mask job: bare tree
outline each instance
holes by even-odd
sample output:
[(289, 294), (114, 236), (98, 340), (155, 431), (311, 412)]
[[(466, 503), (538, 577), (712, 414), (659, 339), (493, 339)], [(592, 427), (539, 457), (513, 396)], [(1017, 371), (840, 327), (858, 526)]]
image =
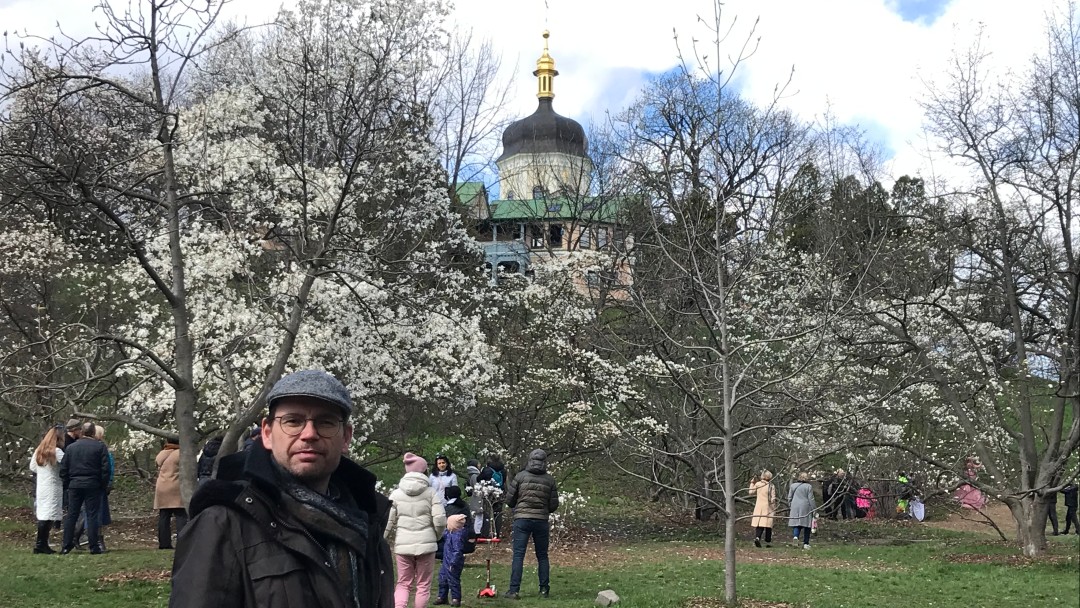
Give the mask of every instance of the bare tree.
[[(800, 169), (814, 159), (811, 130), (781, 108), (782, 86), (771, 103), (757, 107), (730, 91), (732, 74), (757, 48), (753, 28), (734, 53), (725, 54), (734, 23), (725, 25), (719, 2), (709, 23), (709, 50), (694, 46), (695, 58), (646, 89), (639, 101), (617, 119), (617, 131), (622, 137), (622, 164), (637, 195), (648, 204), (650, 225), (635, 235), (629, 322), (621, 335), (626, 352), (651, 354), (662, 364), (639, 414), (661, 420), (666, 430), (630, 450), (650, 456), (649, 480), (671, 491), (693, 496), (699, 517), (719, 512), (725, 524), (725, 601), (736, 601), (735, 552), (739, 464), (780, 433), (791, 443), (811, 453), (812, 428), (840, 414), (842, 375), (849, 362), (833, 342), (833, 325), (850, 304), (836, 295), (823, 257), (792, 255), (784, 234), (799, 204), (785, 198)], [(730, 56), (730, 66), (715, 68), (716, 59)]]
[(450, 32), (450, 41), (443, 50), (444, 55), (433, 85), (434, 95), (431, 101), (432, 131), (449, 178), (451, 192), (455, 191), (458, 184), (476, 180), (486, 168), (490, 167), (498, 147), (498, 137), (509, 120), (504, 114), (513, 84), (513, 77), (500, 82), (501, 61), (492, 47), (491, 40), (476, 40), (472, 30)]

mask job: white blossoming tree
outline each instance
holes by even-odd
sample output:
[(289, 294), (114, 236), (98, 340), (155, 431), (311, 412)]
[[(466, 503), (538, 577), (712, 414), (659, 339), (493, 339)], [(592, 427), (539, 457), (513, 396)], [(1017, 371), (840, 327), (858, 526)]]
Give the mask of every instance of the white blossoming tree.
[[(442, 4), (401, 0), (315, 0), (301, 2), (264, 30), (215, 29), (220, 2), (199, 10), (179, 1), (159, 0), (139, 4), (135, 13), (118, 14), (101, 4), (106, 20), (98, 37), (25, 49), (5, 73), (0, 156), (4, 209), (43, 219), (72, 253), (61, 279), (83, 287), (94, 307), (117, 311), (108, 327), (96, 327), (76, 315), (42, 320), (35, 342), (48, 342), (71, 354), (61, 383), (26, 377), (7, 391), (59, 390), (119, 379), (124, 387), (115, 408), (96, 413), (167, 438), (176, 427), (182, 450), (182, 493), (189, 498), (194, 488), (194, 456), (201, 439), (227, 429), (225, 452), (257, 417), (268, 389), (288, 369), (325, 367), (345, 380), (357, 401), (357, 439), (362, 440), (384, 413), (387, 394), (436, 399), (478, 390), (489, 372), (477, 319), (465, 313), (477, 254), (450, 209), (444, 177), (428, 139), (425, 91), (418, 89), (438, 41), (429, 35), (446, 13)], [(64, 235), (55, 210), (65, 210), (82, 220)]]
[(641, 371), (649, 357), (626, 361), (601, 347), (605, 321), (585, 286), (588, 272), (611, 266), (608, 254), (598, 251), (580, 251), (569, 254), (534, 258), (535, 279), (529, 280), (508, 274), (488, 296), (481, 316), (494, 357), (492, 380), (488, 389), (478, 396), (476, 407), (469, 414), (467, 425), (481, 444), (491, 450), (509, 456), (511, 463), (539, 446), (553, 454), (567, 471), (572, 464), (582, 464), (601, 456), (619, 437), (645, 437), (654, 433), (657, 427), (646, 418), (635, 415), (635, 404), (641, 400)]
[[(899, 448), (924, 465), (968, 482), (1009, 506), (1017, 525), (1018, 541), (1025, 555), (1034, 556), (1046, 549), (1044, 533), (1050, 496), (1079, 475), (1076, 452), (1080, 442), (1080, 282), (1075, 195), (1079, 188), (1077, 165), (1080, 148), (1080, 84), (1075, 69), (1080, 61), (1080, 25), (1072, 4), (1048, 20), (1046, 52), (1034, 57), (1026, 73), (995, 78), (987, 69), (985, 52), (977, 44), (954, 59), (945, 81), (929, 88), (924, 104), (929, 129), (949, 159), (969, 171), (970, 184), (906, 209), (911, 232), (901, 236), (904, 247), (929, 253), (922, 264), (899, 263), (863, 303), (870, 333), (880, 338), (882, 346), (898, 355), (890, 365), (912, 371), (920, 381), (910, 386), (910, 398), (891, 404), (893, 418), (916, 420), (899, 437), (871, 439), (866, 444)], [(963, 477), (967, 459), (976, 458), (984, 469), (974, 481)], [(926, 279), (913, 290), (904, 273)]]

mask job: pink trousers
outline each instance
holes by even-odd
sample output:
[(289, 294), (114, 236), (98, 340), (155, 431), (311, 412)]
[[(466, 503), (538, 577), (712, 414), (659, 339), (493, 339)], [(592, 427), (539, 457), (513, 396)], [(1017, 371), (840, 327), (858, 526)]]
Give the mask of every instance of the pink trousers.
[(414, 608), (426, 608), (428, 604), (434, 571), (435, 553), (416, 556), (395, 554), (397, 569), (397, 580), (394, 597), (395, 603), (395, 608), (407, 608), (411, 587), (415, 586), (416, 591), (414, 604)]

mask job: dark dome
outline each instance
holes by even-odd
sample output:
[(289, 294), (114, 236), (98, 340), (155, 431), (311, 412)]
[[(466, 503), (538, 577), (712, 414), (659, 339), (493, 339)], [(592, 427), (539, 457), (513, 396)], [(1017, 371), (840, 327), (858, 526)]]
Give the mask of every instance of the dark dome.
[(583, 128), (576, 121), (562, 116), (554, 112), (551, 98), (540, 98), (538, 108), (532, 115), (511, 124), (502, 134), (503, 152), (498, 161), (520, 153), (535, 153), (558, 152), (586, 158), (587, 144)]

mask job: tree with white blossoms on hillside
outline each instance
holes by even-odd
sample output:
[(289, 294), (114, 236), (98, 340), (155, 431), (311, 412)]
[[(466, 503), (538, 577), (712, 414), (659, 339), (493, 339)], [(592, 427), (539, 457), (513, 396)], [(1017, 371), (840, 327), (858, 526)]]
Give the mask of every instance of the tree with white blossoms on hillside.
[(977, 458), (984, 470), (972, 484), (1008, 506), (1017, 524), (1019, 545), (1028, 557), (1046, 550), (1045, 529), (1050, 497), (1080, 474), (1076, 448), (1080, 447), (1080, 265), (1076, 197), (1080, 189), (1080, 19), (1072, 2), (1047, 21), (1046, 50), (1033, 58), (1023, 74), (997, 74), (987, 69), (986, 54), (977, 39), (969, 50), (954, 57), (944, 79), (928, 89), (923, 104), (929, 129), (943, 153), (964, 170), (967, 186), (903, 208), (910, 229), (899, 237), (898, 249), (926, 252), (921, 262), (898, 263), (862, 305), (883, 350), (891, 352), (891, 367), (905, 367), (917, 378), (906, 399), (893, 404), (893, 419), (908, 421), (902, 437), (868, 439), (867, 443), (898, 448), (924, 465), (950, 474), (959, 482), (969, 458)]
[[(257, 30), (218, 27), (219, 1), (198, 10), (175, 0), (138, 3), (138, 13), (117, 13), (103, 2), (100, 36), (66, 43), (45, 41), (8, 55), (3, 82), (0, 130), (0, 194), (7, 230), (27, 231), (21, 242), (47, 239), (64, 259), (50, 280), (79, 291), (81, 303), (44, 306), (23, 341), (4, 345), (3, 392), (12, 403), (17, 396), (118, 383), (115, 406), (98, 413), (161, 436), (177, 428), (182, 449), (182, 494), (191, 497), (197, 444), (211, 433), (227, 429), (226, 451), (263, 408), (263, 395), (285, 371), (308, 367), (325, 368), (345, 379), (358, 404), (357, 437), (363, 439), (382, 415), (389, 393), (418, 398), (450, 398), (477, 391), (490, 372), (477, 318), (468, 313), (479, 254), (451, 211), (445, 181), (429, 142), (425, 92), (416, 88), (440, 39), (434, 35), (447, 11), (441, 3), (400, 0), (311, 0), (280, 14), (275, 24)], [(11, 365), (44, 344), (54, 355), (48, 363), (37, 358), (31, 367)], [(94, 322), (86, 311), (105, 311), (106, 324)]]
[(658, 365), (648, 353), (627, 362), (597, 346), (604, 321), (585, 288), (588, 273), (612, 266), (609, 254), (598, 251), (578, 251), (570, 255), (553, 255), (534, 259), (535, 280), (528, 280), (508, 274), (490, 294), (482, 314), (494, 358), (493, 379), (488, 389), (481, 394), (467, 424), (490, 451), (512, 455), (525, 454), (533, 447), (542, 446), (564, 464), (585, 462), (599, 455), (619, 438), (644, 438), (653, 435), (663, 427), (646, 415), (638, 415), (635, 404), (643, 399), (641, 383), (646, 371)]

